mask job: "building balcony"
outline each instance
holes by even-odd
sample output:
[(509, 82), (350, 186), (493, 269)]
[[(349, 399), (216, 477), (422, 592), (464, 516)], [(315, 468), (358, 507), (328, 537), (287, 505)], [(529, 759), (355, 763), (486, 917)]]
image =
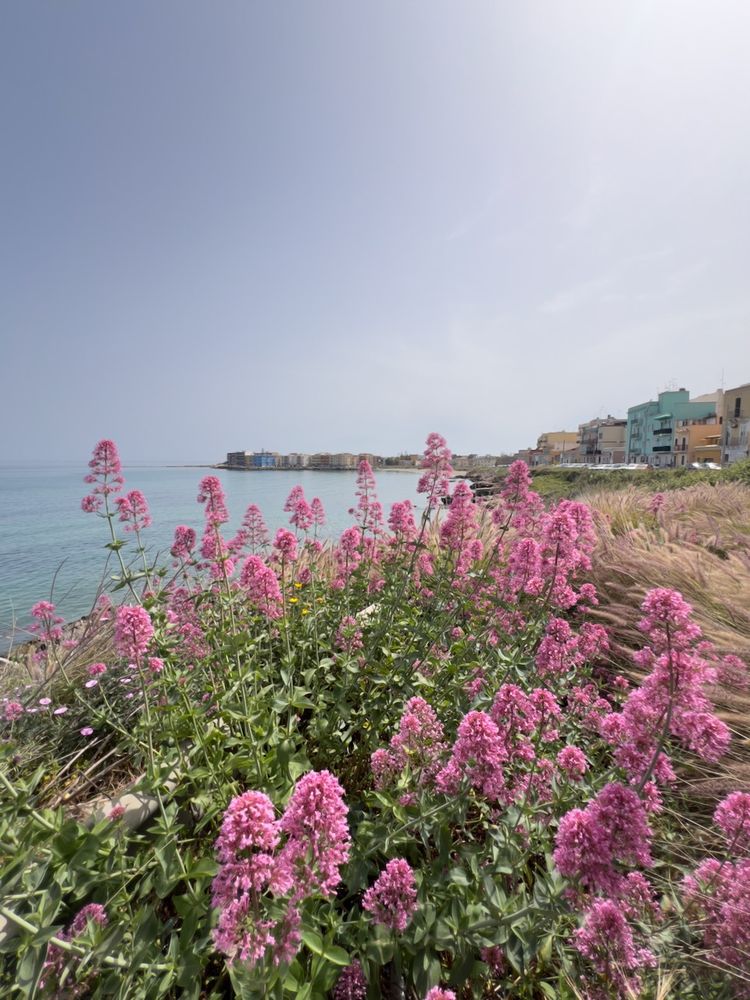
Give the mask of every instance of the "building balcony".
[(653, 433), (655, 435), (664, 435), (669, 434), (670, 436), (673, 432), (672, 426), (668, 427), (664, 427), (654, 428)]
[(671, 444), (667, 444), (665, 445), (653, 446), (652, 451), (654, 453), (669, 453), (673, 450)]

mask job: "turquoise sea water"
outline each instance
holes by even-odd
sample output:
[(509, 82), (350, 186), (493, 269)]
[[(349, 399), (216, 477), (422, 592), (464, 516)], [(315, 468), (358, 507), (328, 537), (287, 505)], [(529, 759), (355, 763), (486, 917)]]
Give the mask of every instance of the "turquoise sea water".
[[(88, 490), (82, 480), (87, 468), (83, 464), (37, 465), (0, 465), (0, 647), (7, 645), (7, 637), (15, 630), (16, 642), (28, 636), (22, 629), (29, 623), (29, 608), (39, 599), (53, 600), (67, 621), (89, 612), (100, 582), (110, 580), (115, 568), (107, 565), (109, 533), (105, 520), (80, 510), (80, 499)], [(149, 503), (154, 525), (143, 535), (152, 551), (161, 551), (168, 560), (175, 525), (192, 525), (200, 539), (202, 528), (202, 506), (195, 502), (201, 477), (216, 473), (224, 485), (231, 519), (227, 537), (237, 529), (249, 502), (259, 505), (272, 532), (289, 522), (282, 508), (291, 488), (300, 482), (308, 499), (319, 495), (328, 517), (322, 535), (336, 535), (355, 522), (347, 511), (355, 504), (356, 473), (301, 471), (233, 472), (205, 468), (136, 465), (124, 468), (127, 489), (141, 489)], [(377, 472), (378, 494), (387, 516), (391, 502), (409, 498), (421, 509), (423, 499), (416, 494), (417, 476), (413, 472)]]

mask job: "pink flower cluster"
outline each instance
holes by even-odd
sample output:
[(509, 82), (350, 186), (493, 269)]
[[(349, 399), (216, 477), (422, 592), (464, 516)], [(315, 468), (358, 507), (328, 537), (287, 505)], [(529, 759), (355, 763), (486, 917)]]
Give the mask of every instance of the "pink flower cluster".
[(683, 882), (683, 893), (691, 915), (698, 918), (703, 934), (703, 943), (708, 952), (709, 959), (730, 967), (746, 977), (750, 975), (750, 858), (750, 793), (733, 792), (718, 805), (714, 814), (714, 821), (726, 839), (729, 857), (722, 862), (714, 858), (707, 858)]
[(305, 498), (303, 489), (301, 485), (296, 485), (290, 493), (283, 508), (285, 512), (291, 513), (290, 523), (300, 531), (307, 533), (313, 525), (313, 513), (310, 505)]
[(445, 439), (437, 433), (432, 432), (427, 437), (424, 455), (420, 466), (424, 471), (418, 482), (417, 492), (427, 494), (427, 507), (434, 507), (440, 504), (442, 497), (450, 494), (450, 479), (453, 474), (453, 469), (451, 463), (451, 452)]
[(443, 727), (431, 706), (422, 697), (413, 697), (407, 702), (401, 718), (398, 731), (391, 739), (388, 750), (382, 749), (376, 750), (371, 758), (371, 765), (377, 789), (382, 789), (391, 784), (408, 769), (416, 785), (421, 785), (433, 780), (440, 765), (440, 757), (446, 748)]
[(585, 914), (583, 926), (573, 933), (573, 943), (577, 950), (591, 962), (607, 990), (614, 990), (617, 996), (640, 996), (640, 981), (638, 970), (656, 965), (655, 955), (646, 947), (636, 948), (632, 929), (620, 904), (612, 899), (599, 899), (594, 901)]
[(334, 641), (337, 648), (350, 655), (363, 648), (363, 634), (358, 625), (357, 619), (352, 616), (344, 616), (341, 621), (337, 630)]
[(708, 858), (699, 865), (694, 872), (683, 880), (683, 894), (691, 915), (695, 918), (702, 929), (703, 943), (710, 959), (734, 968), (746, 976), (750, 974), (750, 896), (750, 859), (721, 862), (714, 858)]
[(260, 613), (271, 619), (279, 619), (283, 613), (282, 594), (277, 576), (259, 555), (249, 555), (246, 560), (240, 575), (240, 584), (244, 588), (251, 603)]
[(124, 605), (117, 608), (115, 619), (114, 637), (115, 647), (119, 655), (131, 661), (138, 661), (146, 651), (154, 634), (154, 628), (149, 613), (143, 608), (139, 606), (128, 606)]
[(507, 750), (497, 725), (490, 715), (481, 711), (471, 711), (461, 720), (449, 762), (437, 775), (436, 784), (439, 790), (451, 796), (458, 792), (462, 780), (467, 780), (470, 785), (491, 802), (499, 802), (505, 791), (503, 765), (507, 759)]
[(456, 1000), (456, 995), (454, 991), (438, 987), (434, 987), (429, 990), (425, 996), (425, 1000)]
[[(105, 928), (108, 924), (108, 918), (104, 907), (99, 904), (88, 904), (78, 912), (66, 930), (62, 931), (58, 936), (61, 941), (71, 942), (80, 937), (90, 928)], [(50, 989), (57, 991), (59, 980), (67, 963), (72, 961), (77, 964), (81, 959), (76, 953), (72, 954), (54, 944), (49, 944), (39, 983), (40, 990)], [(93, 974), (91, 973), (82, 981), (67, 981), (64, 994), (66, 997), (76, 997), (89, 995)], [(54, 992), (56, 996), (64, 993)]]
[(581, 627), (580, 634), (575, 634), (566, 620), (552, 617), (549, 621), (536, 655), (536, 663), (540, 676), (563, 676), (573, 673), (584, 663), (592, 660), (608, 651), (609, 645), (606, 629), (598, 624), (586, 623)]
[(132, 490), (124, 496), (117, 498), (115, 502), (119, 513), (119, 520), (125, 524), (125, 532), (139, 532), (149, 527), (152, 522), (146, 499), (142, 492), (138, 490)]
[(196, 535), (194, 530), (188, 526), (178, 525), (175, 529), (173, 544), (170, 551), (173, 558), (186, 562), (190, 560), (192, 552), (196, 543)]
[(492, 519), (501, 529), (501, 538), (511, 527), (519, 533), (533, 531), (544, 508), (542, 498), (531, 489), (531, 476), (527, 464), (520, 460), (511, 464), (503, 481), (500, 500), (493, 510)]
[(553, 856), (556, 865), (561, 874), (576, 881), (591, 893), (601, 893), (616, 897), (624, 892), (627, 884), (619, 866), (626, 864), (649, 866), (652, 862), (650, 851), (652, 832), (647, 821), (645, 808), (635, 791), (618, 783), (609, 783), (584, 809), (574, 808), (560, 819)]
[(408, 500), (392, 503), (388, 524), (396, 542), (404, 541), (409, 542), (414, 540), (417, 536), (417, 527), (414, 519), (412, 502)]
[[(324, 771), (307, 773), (296, 785), (283, 816), (276, 821), (273, 805), (267, 796), (257, 791), (249, 791), (231, 801), (226, 811), (216, 846), (220, 869), (212, 884), (212, 904), (219, 914), (214, 940), (217, 947), (231, 962), (238, 961), (252, 965), (268, 956), (276, 964), (290, 961), (296, 953), (300, 939), (300, 902), (312, 894), (333, 895), (340, 881), (339, 868), (349, 859), (350, 842), (342, 787), (332, 774)], [(285, 899), (283, 913), (277, 920), (269, 916), (269, 900), (271, 896)]]
[(22, 704), (14, 700), (4, 700), (3, 705), (4, 718), (6, 722), (13, 722), (24, 715), (25, 710)]
[(46, 642), (53, 643), (62, 639), (63, 633), (62, 625), (64, 620), (61, 616), (55, 614), (56, 604), (44, 600), (36, 603), (31, 609), (31, 617), (36, 620), (29, 626), (29, 631), (37, 635)]
[(333, 991), (333, 1000), (366, 1000), (367, 994), (367, 983), (360, 961), (355, 961), (350, 965), (344, 968), (337, 981)]
[(81, 507), (84, 512), (99, 512), (103, 506), (104, 500), (109, 495), (120, 491), (124, 483), (120, 458), (116, 446), (113, 441), (104, 439), (98, 442), (94, 449), (92, 458), (88, 464), (91, 471), (84, 477), (84, 482), (95, 486), (89, 495), (84, 497), (81, 502)]
[(371, 914), (373, 921), (398, 933), (405, 931), (417, 909), (417, 890), (413, 871), (407, 861), (399, 857), (389, 861), (373, 885), (365, 892), (362, 905), (364, 910)]
[(281, 528), (277, 532), (273, 543), (273, 547), (278, 558), (284, 563), (292, 563), (296, 561), (298, 557), (297, 540), (294, 534), (286, 529)]
[(201, 480), (197, 499), (199, 503), (204, 504), (204, 519), (205, 525), (201, 543), (201, 555), (208, 565), (212, 576), (216, 579), (231, 576), (234, 569), (234, 562), (229, 544), (222, 537), (220, 527), (229, 520), (225, 496), (220, 480), (215, 476), (206, 476)]
[(715, 762), (726, 752), (730, 739), (729, 729), (716, 715), (704, 688), (717, 680), (717, 668), (708, 658), (712, 653), (710, 646), (700, 642), (701, 630), (690, 618), (691, 608), (677, 591), (658, 588), (648, 592), (642, 606), (644, 616), (638, 626), (647, 633), (648, 644), (635, 655), (636, 663), (651, 671), (639, 687), (629, 694), (620, 712), (605, 717), (601, 724), (601, 733), (615, 748), (615, 759), (635, 784), (651, 777), (658, 783), (668, 783), (675, 777), (670, 761), (663, 749), (664, 737), (672, 737), (704, 759)]
[(354, 515), (362, 535), (369, 533), (374, 537), (381, 533), (384, 519), (382, 507), (377, 498), (376, 489), (376, 481), (370, 463), (363, 458), (358, 465), (356, 498), (357, 496), (357, 506), (350, 509), (349, 513)]

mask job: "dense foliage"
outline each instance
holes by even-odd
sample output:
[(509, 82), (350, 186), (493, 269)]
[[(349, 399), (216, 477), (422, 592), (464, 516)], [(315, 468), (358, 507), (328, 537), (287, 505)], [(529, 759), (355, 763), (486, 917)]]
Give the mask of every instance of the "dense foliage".
[(533, 469), (533, 487), (543, 498), (553, 500), (563, 498), (579, 497), (590, 490), (620, 490), (629, 486), (635, 486), (652, 492), (677, 490), (700, 484), (714, 485), (726, 482), (737, 482), (750, 485), (750, 460), (744, 460), (722, 469), (694, 469), (686, 467), (671, 468), (627, 469), (600, 470), (593, 468), (554, 466), (544, 466)]
[[(218, 478), (204, 477), (198, 498), (206, 512), (203, 538), (178, 525), (168, 567), (153, 565), (143, 538), (150, 522), (146, 497), (126, 489), (115, 446), (104, 440), (94, 451), (83, 508), (107, 523), (126, 603), (99, 602), (90, 622), (112, 644), (94, 660), (67, 638), (51, 603), (35, 605), (42, 682), (5, 697), (1, 768), (0, 843), (5, 994), (23, 996), (215, 997), (406, 998), (654, 996), (667, 976), (681, 998), (747, 996), (750, 967), (750, 796), (738, 790), (718, 805), (712, 829), (687, 837), (675, 777), (682, 760), (718, 761), (727, 750), (731, 732), (713, 711), (712, 684), (742, 681), (746, 664), (706, 643), (679, 592), (654, 587), (643, 601), (636, 663), (646, 679), (637, 687), (611, 669), (606, 629), (590, 619), (598, 597), (588, 577), (595, 538), (590, 508), (567, 499), (545, 508), (521, 462), (512, 467), (497, 498), (476, 504), (465, 481), (450, 489), (450, 451), (435, 433), (428, 438), (420, 487), (426, 502), (418, 521), (409, 501), (394, 505), (386, 523), (370, 466), (361, 462), (352, 525), (334, 545), (320, 542), (326, 513), (297, 486), (286, 504), (291, 523), (270, 541), (257, 506), (250, 505), (237, 535), (225, 536), (228, 514)], [(137, 553), (130, 564), (119, 524)]]

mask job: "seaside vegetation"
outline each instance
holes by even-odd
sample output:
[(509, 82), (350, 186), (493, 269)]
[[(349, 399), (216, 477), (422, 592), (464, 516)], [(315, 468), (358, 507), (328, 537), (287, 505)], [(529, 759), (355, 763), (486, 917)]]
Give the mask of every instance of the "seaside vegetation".
[(34, 605), (35, 645), (15, 654), (28, 676), (6, 676), (0, 707), (0, 988), (9, 997), (140, 997), (467, 1000), (471, 998), (738, 998), (750, 996), (750, 796), (741, 762), (746, 745), (750, 489), (740, 480), (654, 493), (638, 488), (544, 501), (522, 462), (510, 467), (496, 496), (476, 501), (466, 480), (451, 483), (450, 450), (438, 434), (430, 434), (422, 463), (423, 513), (404, 500), (384, 515), (368, 462), (360, 463), (351, 526), (335, 541), (324, 541), (325, 511), (295, 486), (285, 506), (291, 525), (270, 538), (258, 507), (249, 505), (238, 533), (227, 537), (228, 512), (218, 477), (201, 480), (204, 536), (177, 525), (169, 558), (159, 563), (148, 550), (148, 499), (126, 486), (115, 444), (102, 440), (93, 451), (82, 510), (101, 518), (118, 575), (80, 630), (71, 635), (49, 601)]
[[(603, 470), (592, 468), (570, 467), (557, 465), (536, 467), (531, 470), (533, 489), (546, 500), (554, 500), (562, 498), (576, 498), (593, 491), (610, 491), (621, 490), (632, 486), (651, 493), (668, 491), (701, 484), (714, 485), (727, 482), (738, 482), (750, 486), (750, 460), (743, 460), (721, 469), (693, 469), (688, 467), (635, 469), (624, 468)], [(486, 482), (501, 482), (507, 473), (507, 467), (482, 469), (472, 473), (471, 477)]]

